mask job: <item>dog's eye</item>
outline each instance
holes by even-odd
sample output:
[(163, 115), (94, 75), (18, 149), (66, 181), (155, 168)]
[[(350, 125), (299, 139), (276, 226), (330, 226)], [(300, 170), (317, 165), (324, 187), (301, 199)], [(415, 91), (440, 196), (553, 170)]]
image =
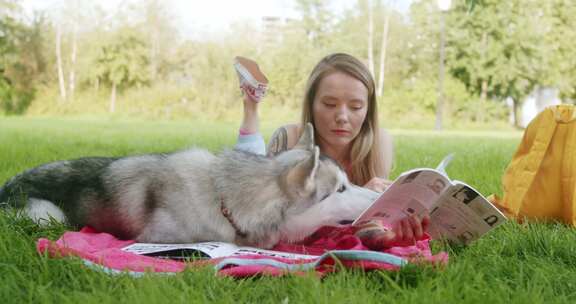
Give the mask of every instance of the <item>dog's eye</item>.
[(341, 185), (339, 189), (338, 188), (337, 192), (341, 193), (345, 191), (346, 190), (346, 186), (345, 185)]

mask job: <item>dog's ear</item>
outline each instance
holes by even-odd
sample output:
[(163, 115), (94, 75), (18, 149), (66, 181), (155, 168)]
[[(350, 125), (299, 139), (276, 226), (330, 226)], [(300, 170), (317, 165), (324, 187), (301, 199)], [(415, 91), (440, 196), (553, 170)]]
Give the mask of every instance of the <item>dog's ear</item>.
[(319, 156), (320, 154), (318, 146), (313, 146), (313, 153), (308, 157), (300, 162), (296, 165), (290, 169), (286, 177), (288, 185), (297, 185), (298, 190), (297, 191), (299, 196), (308, 196), (314, 191), (315, 187), (315, 179), (319, 164)]
[(298, 141), (294, 147), (294, 149), (299, 149), (313, 151), (314, 147), (315, 147), (314, 142), (314, 129), (311, 123), (307, 123), (302, 131), (301, 135)]
[(305, 187), (304, 187), (307, 193), (314, 191), (316, 184), (315, 186), (316, 180), (316, 174), (318, 169), (319, 163), (319, 154), (320, 156), (319, 147), (317, 146), (313, 146), (313, 153), (311, 156), (307, 161), (307, 166), (309, 169), (309, 171), (307, 175), (305, 183)]

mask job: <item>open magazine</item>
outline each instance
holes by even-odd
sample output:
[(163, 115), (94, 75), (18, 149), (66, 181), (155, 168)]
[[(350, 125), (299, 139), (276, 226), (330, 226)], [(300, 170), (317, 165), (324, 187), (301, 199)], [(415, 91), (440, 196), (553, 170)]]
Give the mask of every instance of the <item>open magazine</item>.
[(250, 247), (241, 247), (230, 243), (220, 242), (200, 242), (202, 243), (179, 244), (138, 243), (132, 244), (121, 249), (124, 251), (142, 255), (180, 260), (188, 259), (211, 258), (227, 257), (243, 255), (256, 255), (297, 260), (318, 258), (318, 256), (312, 255), (298, 254), (268, 250)]
[(446, 239), (456, 243), (468, 244), (506, 221), (506, 216), (476, 190), (463, 182), (450, 180), (445, 171), (446, 167), (452, 159), (451, 153), (440, 164), (436, 169), (424, 168), (410, 170), (400, 175), (372, 205), (368, 208), (354, 221), (352, 225), (359, 225), (375, 219), (380, 220), (387, 225), (391, 225), (402, 218), (413, 215), (422, 216), (429, 213), (431, 221), (429, 232), (433, 239)]

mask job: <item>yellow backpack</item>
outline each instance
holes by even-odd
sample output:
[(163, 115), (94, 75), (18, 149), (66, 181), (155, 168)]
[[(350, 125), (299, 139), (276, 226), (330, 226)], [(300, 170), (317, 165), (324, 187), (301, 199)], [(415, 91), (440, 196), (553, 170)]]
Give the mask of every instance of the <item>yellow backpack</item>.
[(495, 198), (494, 203), (500, 207), (507, 215), (518, 220), (529, 219), (555, 220), (576, 226), (576, 110), (574, 105), (560, 105), (547, 108), (532, 120), (525, 131), (522, 141), (506, 170), (502, 179), (504, 194), (502, 199)]

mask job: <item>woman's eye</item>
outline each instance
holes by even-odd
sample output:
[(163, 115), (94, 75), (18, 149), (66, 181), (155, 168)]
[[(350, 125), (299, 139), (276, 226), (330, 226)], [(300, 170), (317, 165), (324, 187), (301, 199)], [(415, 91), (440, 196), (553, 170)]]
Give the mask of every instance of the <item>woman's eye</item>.
[(331, 108), (335, 107), (337, 105), (329, 103), (324, 103), (325, 106)]

